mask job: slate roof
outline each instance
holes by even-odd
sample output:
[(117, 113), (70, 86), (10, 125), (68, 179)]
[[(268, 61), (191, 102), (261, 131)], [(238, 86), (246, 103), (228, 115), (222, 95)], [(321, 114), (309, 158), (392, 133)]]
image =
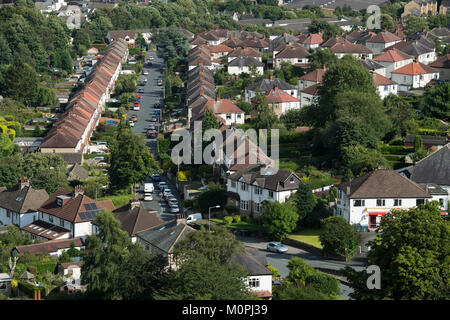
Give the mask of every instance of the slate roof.
[(70, 169), (69, 174), (70, 177), (79, 180), (87, 180), (89, 176), (88, 171), (80, 165), (78, 164), (76, 164)]
[(138, 206), (132, 208), (130, 204), (127, 204), (113, 211), (114, 216), (121, 222), (122, 229), (127, 232), (130, 236), (134, 236), (138, 233), (142, 232), (149, 229), (157, 227), (166, 223), (166, 222), (160, 219), (159, 214), (155, 211), (150, 212), (145, 209), (142, 203)]
[(380, 69), (386, 68), (385, 66), (373, 60), (369, 59), (363, 59), (359, 60), (362, 67), (368, 70), (373, 71)]
[(410, 179), (418, 183), (434, 183), (440, 185), (450, 186), (450, 143), (440, 149), (429, 155), (415, 164), (412, 169), (412, 173)]
[[(425, 191), (421, 188), (413, 181), (408, 179), (395, 171), (386, 169), (378, 169), (349, 181), (344, 182), (338, 185), (339, 189), (346, 193), (349, 198), (427, 198), (431, 198), (430, 194)], [(349, 193), (347, 187), (351, 188)]]
[[(430, 145), (442, 145), (442, 146), (446, 144), (448, 140), (448, 138), (444, 136), (436, 136), (424, 135), (420, 135), (423, 144)], [(416, 135), (414, 134), (408, 134), (405, 138), (405, 143), (414, 143), (414, 142)]]
[(162, 251), (168, 254), (173, 253), (174, 246), (180, 241), (184, 239), (188, 234), (196, 230), (184, 224), (176, 224), (176, 222), (170, 222), (165, 225), (138, 233), (136, 236), (156, 247)]
[(376, 43), (388, 43), (402, 40), (397, 36), (388, 31), (383, 31), (385, 32), (381, 32), (373, 36), (365, 42)]
[(437, 68), (443, 68), (450, 69), (450, 54), (446, 54), (435, 61), (433, 63), (429, 64), (430, 67)]
[(276, 60), (277, 59), (290, 58), (305, 58), (311, 55), (308, 50), (301, 46), (297, 47), (293, 47), (287, 46), (285, 49), (275, 55)]
[(36, 190), (30, 186), (25, 186), (20, 190), (20, 184), (8, 190), (0, 192), (0, 207), (16, 212), (21, 214), (29, 212), (36, 212), (37, 210), (49, 197), (48, 193), (43, 189)]
[[(293, 190), (297, 190), (301, 182), (299, 177), (293, 173), (287, 170), (278, 170), (278, 172), (274, 174), (269, 175), (264, 175), (259, 171), (265, 166), (257, 165), (247, 165), (246, 168), (237, 171), (229, 176), (228, 179), (235, 181), (239, 181), (242, 177), (246, 184), (252, 184), (256, 181), (259, 187), (261, 188), (279, 192), (280, 191)], [(294, 182), (290, 182), (290, 177), (294, 177)]]
[(71, 165), (76, 164), (80, 164), (82, 163), (83, 155), (81, 152), (76, 152), (78, 153), (58, 153), (58, 155), (60, 155), (67, 164)]
[(433, 183), (418, 183), (418, 184), (420, 187), (431, 195), (433, 196), (440, 195), (444, 195), (444, 196), (449, 194), (446, 190), (442, 188), (438, 185)]
[(72, 238), (70, 239), (54, 240), (36, 244), (17, 246), (14, 248), (19, 254), (27, 252), (31, 253), (36, 254), (48, 253), (55, 252), (60, 249), (68, 249), (71, 247), (71, 243), (74, 241), (75, 247), (79, 247), (84, 246), (84, 241), (80, 238)]
[(267, 268), (268, 263), (265, 254), (261, 254), (258, 249), (252, 248), (245, 248), (245, 251), (236, 253), (231, 257), (230, 262), (231, 264), (235, 263), (244, 267), (248, 272), (249, 276), (270, 275), (274, 274)]
[(246, 88), (247, 90), (252, 91), (256, 91), (267, 92), (273, 89), (275, 86), (283, 90), (295, 90), (297, 86), (294, 86), (280, 79), (276, 78), (271, 80), (269, 79), (262, 79), (251, 85)]
[(228, 67), (235, 67), (233, 66), (239, 67), (250, 66), (252, 65), (258, 67), (263, 67), (264, 65), (263, 63), (259, 61), (252, 57), (238, 57), (228, 63)]

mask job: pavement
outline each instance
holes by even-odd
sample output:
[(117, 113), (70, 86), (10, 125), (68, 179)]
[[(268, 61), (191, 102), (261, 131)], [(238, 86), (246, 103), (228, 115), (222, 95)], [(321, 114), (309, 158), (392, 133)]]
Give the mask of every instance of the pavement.
[[(147, 78), (147, 84), (144, 86), (138, 86), (138, 88), (144, 88), (144, 93), (141, 93), (141, 105), (139, 111), (130, 110), (127, 115), (128, 120), (132, 114), (137, 114), (138, 120), (131, 129), (134, 133), (144, 136), (146, 144), (157, 160), (157, 139), (147, 139), (146, 132), (149, 124), (153, 123), (157, 128), (161, 128), (160, 118), (156, 123), (150, 120), (155, 110), (154, 105), (157, 101), (163, 106), (163, 98), (164, 86), (157, 86), (157, 80), (162, 78), (164, 63), (163, 59), (159, 58), (155, 51), (147, 51), (146, 56), (146, 60), (149, 56), (153, 56), (152, 66), (143, 68), (150, 73), (147, 75), (140, 75), (139, 80)], [(157, 182), (154, 182), (149, 176), (145, 182), (153, 182), (154, 184), (155, 189), (152, 195), (153, 201), (143, 201), (144, 208), (148, 210), (155, 210), (159, 213), (162, 220), (169, 221), (176, 218), (176, 214), (170, 212), (166, 201), (161, 197)], [(161, 180), (166, 182), (173, 195), (177, 198), (181, 214), (183, 211), (183, 201), (181, 201), (180, 195), (174, 185), (168, 180), (166, 176), (161, 175)], [(143, 198), (143, 186), (137, 183), (137, 190), (142, 200)]]

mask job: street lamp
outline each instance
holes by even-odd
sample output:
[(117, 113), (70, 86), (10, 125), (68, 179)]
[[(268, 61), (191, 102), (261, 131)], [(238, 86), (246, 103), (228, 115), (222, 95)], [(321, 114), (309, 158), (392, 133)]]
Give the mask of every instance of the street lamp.
[(209, 214), (208, 218), (209, 232), (210, 230), (210, 209), (213, 208), (220, 208), (220, 205), (216, 205), (218, 206), (210, 207), (209, 208)]

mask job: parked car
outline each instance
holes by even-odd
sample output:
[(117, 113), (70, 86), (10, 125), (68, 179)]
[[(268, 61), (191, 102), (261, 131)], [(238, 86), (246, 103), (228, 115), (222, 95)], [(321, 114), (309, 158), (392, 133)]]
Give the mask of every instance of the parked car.
[(101, 146), (99, 145), (106, 146), (107, 146), (107, 142), (95, 142), (95, 144)]
[(136, 122), (138, 121), (138, 118), (136, 114), (132, 114), (130, 120)]
[(133, 104), (134, 107), (140, 107), (141, 103), (140, 105), (140, 101), (135, 101)]
[(140, 93), (144, 93), (144, 88), (139, 88), (137, 92)]
[(92, 154), (106, 154), (106, 152), (102, 151), (93, 151)]
[(162, 193), (163, 193), (163, 194), (166, 198), (166, 195), (171, 194), (172, 194), (171, 190), (169, 188), (165, 188)]
[(148, 59), (149, 60), (154, 60), (154, 57), (153, 56), (149, 56)]
[(176, 213), (180, 212), (180, 210), (178, 206), (177, 205), (168, 206), (170, 207), (170, 212), (172, 213)]
[(147, 67), (151, 67), (152, 66), (152, 62), (148, 61), (147, 60), (146, 65)]
[(158, 134), (156, 130), (152, 129), (148, 129), (146, 132), (146, 135), (148, 139), (154, 139), (156, 138)]
[(94, 157), (93, 160), (96, 161), (104, 161), (105, 159), (105, 157), (100, 156), (98, 157)]
[(161, 104), (158, 102), (157, 101), (154, 105), (154, 108), (158, 108), (157, 109), (161, 108)]
[(160, 79), (157, 80), (157, 85), (160, 86), (164, 85), (163, 84), (163, 81)]
[(152, 201), (153, 199), (152, 194), (149, 192), (145, 192), (144, 195), (144, 201)]
[(152, 177), (153, 181), (156, 182), (160, 182), (161, 180), (161, 178), (159, 174), (154, 174)]
[(152, 123), (153, 122), (156, 122), (157, 120), (156, 116), (154, 114), (151, 118)]
[(156, 115), (160, 115), (161, 114), (161, 110), (157, 109), (159, 110), (155, 110), (153, 114)]
[(143, 75), (149, 75), (149, 72), (145, 70), (143, 71)]
[(139, 99), (139, 102), (142, 97), (142, 95), (140, 94), (136, 94), (136, 98)]
[(149, 124), (148, 128), (146, 129), (151, 130), (156, 130), (156, 128), (154, 124)]
[(134, 127), (135, 123), (134, 121), (130, 120), (129, 119), (129, 123), (131, 127)]
[(158, 184), (159, 189), (163, 188), (161, 187), (166, 187), (167, 189), (167, 183), (163, 181)]
[(103, 161), (96, 164), (99, 166), (107, 166), (108, 164), (109, 163)]
[(288, 248), (281, 243), (279, 242), (271, 242), (267, 244), (267, 251), (270, 251), (278, 253), (284, 253), (288, 251)]

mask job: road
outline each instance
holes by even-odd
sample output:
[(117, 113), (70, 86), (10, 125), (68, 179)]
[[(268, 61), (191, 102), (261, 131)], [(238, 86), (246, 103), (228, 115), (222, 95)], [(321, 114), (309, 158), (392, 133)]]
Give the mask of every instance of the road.
[[(248, 247), (257, 248), (261, 253), (265, 253), (269, 264), (277, 269), (282, 277), (287, 277), (289, 273), (289, 269), (287, 267), (289, 260), (294, 257), (298, 257), (304, 259), (307, 264), (315, 268), (334, 270), (338, 271), (347, 266), (353, 267), (356, 271), (360, 271), (364, 270), (363, 263), (347, 262), (341, 262), (330, 260), (326, 260), (311, 253), (291, 246), (285, 246), (289, 249), (287, 253), (278, 253), (268, 252), (266, 249), (268, 243), (257, 238), (242, 237), (238, 236), (237, 239), (242, 242), (244, 246)], [(341, 283), (340, 287), (341, 291), (341, 297), (349, 299), (349, 295), (353, 290), (349, 287)]]
[[(147, 78), (147, 84), (144, 86), (138, 86), (138, 89), (143, 88), (145, 93), (141, 93), (141, 105), (139, 111), (130, 110), (127, 116), (128, 120), (132, 114), (137, 114), (138, 120), (132, 128), (132, 131), (145, 137), (145, 141), (153, 155), (157, 158), (157, 143), (156, 139), (149, 139), (145, 136), (148, 127), (152, 122), (156, 127), (161, 126), (159, 119), (156, 123), (151, 121), (152, 116), (155, 110), (154, 104), (158, 102), (163, 106), (163, 86), (157, 86), (157, 80), (162, 78), (164, 63), (163, 59), (157, 57), (156, 51), (148, 51), (146, 54), (146, 59), (153, 55), (152, 66), (150, 67), (144, 67), (144, 70), (149, 71), (149, 75), (140, 75), (139, 80)], [(167, 221), (173, 220), (176, 216), (174, 213), (170, 213), (169, 208), (165, 200), (161, 198), (156, 181), (154, 184), (155, 190), (153, 193), (153, 201), (143, 201), (145, 209), (158, 211), (162, 220)], [(183, 212), (183, 204), (176, 189), (165, 176), (161, 176), (162, 180), (166, 182), (173, 194), (179, 202), (180, 212)], [(151, 178), (147, 178), (146, 182), (152, 182)], [(143, 188), (138, 185), (138, 190)], [(141, 195), (143, 199), (143, 195), (141, 191)]]

